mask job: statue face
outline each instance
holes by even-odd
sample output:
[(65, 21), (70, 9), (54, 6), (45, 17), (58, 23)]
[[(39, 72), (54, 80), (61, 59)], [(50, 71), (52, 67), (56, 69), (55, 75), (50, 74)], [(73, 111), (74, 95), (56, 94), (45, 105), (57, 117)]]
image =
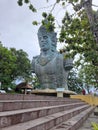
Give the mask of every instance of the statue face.
[(39, 37), (38, 35), (39, 43), (41, 50), (46, 51), (50, 49), (51, 49), (51, 42), (52, 42), (50, 37), (47, 35), (40, 35)]

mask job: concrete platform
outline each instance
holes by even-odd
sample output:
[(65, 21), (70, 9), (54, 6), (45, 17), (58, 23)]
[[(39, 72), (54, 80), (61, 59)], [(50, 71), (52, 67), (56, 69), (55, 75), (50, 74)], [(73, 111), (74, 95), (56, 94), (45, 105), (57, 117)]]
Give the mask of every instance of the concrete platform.
[(41, 95), (51, 96), (54, 97), (52, 96), (59, 97), (70, 97), (70, 95), (75, 95), (77, 94), (73, 91), (67, 90), (62, 91), (58, 91), (55, 89), (47, 89), (39, 90), (41, 89), (37, 90), (32, 90), (31, 94), (32, 92), (32, 94)]

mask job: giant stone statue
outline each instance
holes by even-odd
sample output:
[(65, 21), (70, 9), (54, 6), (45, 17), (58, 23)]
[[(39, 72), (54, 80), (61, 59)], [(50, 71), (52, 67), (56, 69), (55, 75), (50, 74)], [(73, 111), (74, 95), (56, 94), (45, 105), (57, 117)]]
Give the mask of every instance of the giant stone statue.
[(40, 49), (40, 55), (33, 57), (32, 64), (33, 71), (37, 76), (42, 87), (43, 88), (45, 89), (46, 88), (54, 89), (59, 88), (65, 88), (66, 91), (68, 89), (67, 84), (66, 82), (69, 71), (71, 70), (73, 66), (72, 63), (72, 59), (64, 59), (64, 55), (59, 53), (56, 49), (57, 43), (56, 33), (54, 32), (48, 32), (44, 26), (41, 26), (38, 31), (38, 37)]

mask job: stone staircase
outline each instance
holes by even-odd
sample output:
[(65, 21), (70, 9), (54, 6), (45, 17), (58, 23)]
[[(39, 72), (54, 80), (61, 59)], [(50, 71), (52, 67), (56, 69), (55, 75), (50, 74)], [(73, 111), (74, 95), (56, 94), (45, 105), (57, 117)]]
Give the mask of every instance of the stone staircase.
[(16, 94), (18, 95), (4, 94), (0, 94), (0, 130), (77, 130), (81, 125), (88, 117), (93, 111), (94, 109), (95, 108), (91, 106), (80, 100), (67, 98), (61, 98), (44, 96), (28, 95)]

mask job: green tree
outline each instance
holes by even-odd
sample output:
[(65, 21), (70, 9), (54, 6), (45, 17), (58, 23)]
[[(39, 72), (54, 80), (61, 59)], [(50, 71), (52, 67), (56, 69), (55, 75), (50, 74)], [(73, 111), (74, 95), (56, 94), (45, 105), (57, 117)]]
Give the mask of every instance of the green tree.
[(8, 85), (12, 82), (13, 78), (13, 76), (12, 71), (13, 73), (16, 68), (16, 63), (15, 65), (16, 59), (16, 58), (13, 54), (12, 56), (12, 52), (5, 47), (4, 48), (2, 44), (0, 44), (0, 82), (1, 82), (3, 87), (6, 88), (7, 88), (7, 84)]
[[(62, 21), (62, 26), (60, 34), (60, 39), (59, 37), (60, 42), (65, 42), (66, 45), (65, 48), (66, 51), (71, 51), (71, 54), (73, 58), (78, 52), (78, 54), (82, 54), (82, 55), (87, 58), (84, 60), (91, 61), (92, 59), (92, 53), (95, 53), (94, 52), (95, 47), (96, 49), (94, 38), (93, 40), (92, 32), (91, 34), (89, 23), (86, 15), (84, 11), (82, 11), (82, 12), (78, 14), (78, 16), (74, 18), (71, 16), (70, 16), (68, 12), (65, 15), (64, 19)], [(89, 50), (92, 49), (92, 51), (91, 55), (89, 51)], [(77, 17), (80, 16), (82, 17)]]
[(32, 80), (31, 65), (29, 58), (28, 60), (28, 55), (22, 50), (17, 50), (14, 48), (9, 49), (5, 47), (4, 48), (2, 44), (0, 44), (0, 81), (2, 84), (2, 88), (7, 89), (9, 85), (11, 86), (12, 81), (14, 81), (16, 79), (21, 78), (25, 80), (26, 81), (30, 81)]
[(98, 67), (88, 63), (84, 65), (83, 64), (79, 72), (79, 77), (81, 78), (82, 82), (86, 84), (88, 92), (89, 92), (89, 91), (90, 87), (89, 89), (90, 85), (91, 85), (95, 87), (98, 87), (98, 82), (97, 77), (98, 71)]
[(30, 78), (32, 74), (31, 69), (31, 64), (29, 59), (28, 58), (28, 54), (21, 49), (19, 50), (14, 49), (16, 48), (12, 48), (10, 49), (12, 53), (16, 58), (16, 62), (15, 63), (17, 67), (15, 71), (14, 69), (13, 75), (14, 73), (14, 79), (17, 78), (22, 78), (26, 80), (24, 81), (28, 81), (32, 79)]
[[(86, 14), (84, 10), (81, 12), (79, 12), (78, 16), (74, 18), (72, 18), (67, 12), (65, 15), (64, 19), (62, 20), (63, 24), (62, 29), (60, 35), (60, 41), (63, 42), (67, 43), (67, 46), (65, 47), (65, 51), (70, 51), (73, 58), (77, 53), (78, 55), (78, 60), (76, 60), (75, 64), (77, 67), (82, 66), (81, 70), (80, 68), (80, 73), (82, 74), (81, 78), (83, 78), (83, 75), (85, 75), (86, 81), (85, 80), (87, 87), (92, 84), (91, 81), (91, 80), (93, 76), (93, 81), (96, 81), (96, 85), (95, 85), (97, 88), (98, 80), (98, 60), (97, 55), (98, 57), (98, 51), (96, 51), (97, 47), (96, 43), (93, 37), (93, 35), (90, 29), (90, 25)], [(79, 16), (81, 16), (82, 17), (77, 17)], [(89, 73), (87, 72), (88, 70), (89, 72)], [(88, 64), (89, 66), (86, 65)]]

